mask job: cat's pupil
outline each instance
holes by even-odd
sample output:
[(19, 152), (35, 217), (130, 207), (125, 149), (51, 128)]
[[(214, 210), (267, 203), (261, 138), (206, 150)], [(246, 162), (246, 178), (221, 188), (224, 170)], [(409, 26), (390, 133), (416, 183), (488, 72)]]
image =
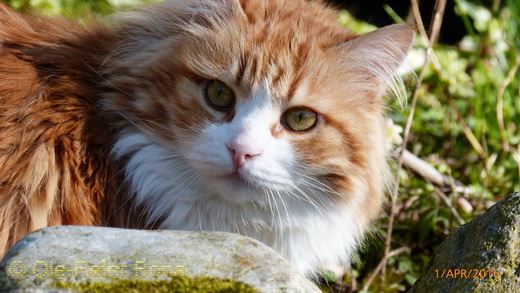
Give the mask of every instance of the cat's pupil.
[(207, 84), (205, 90), (205, 96), (208, 103), (214, 108), (221, 111), (229, 111), (234, 108), (235, 101), (235, 97), (233, 91), (226, 85), (222, 82), (217, 80), (210, 80)]

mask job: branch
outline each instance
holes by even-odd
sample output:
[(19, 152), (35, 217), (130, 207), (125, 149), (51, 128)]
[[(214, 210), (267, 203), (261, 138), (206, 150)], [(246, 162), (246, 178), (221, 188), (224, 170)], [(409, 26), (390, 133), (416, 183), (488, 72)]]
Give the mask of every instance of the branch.
[(449, 186), (450, 181), (449, 177), (442, 174), (432, 166), (412, 153), (405, 149), (402, 155), (404, 165), (430, 182), (440, 187), (444, 187)]

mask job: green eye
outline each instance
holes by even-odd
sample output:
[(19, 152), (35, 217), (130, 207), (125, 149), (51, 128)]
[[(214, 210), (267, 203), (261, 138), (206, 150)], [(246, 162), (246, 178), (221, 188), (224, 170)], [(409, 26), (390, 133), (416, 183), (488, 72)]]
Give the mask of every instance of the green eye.
[(285, 112), (282, 118), (282, 122), (285, 127), (293, 131), (300, 132), (304, 132), (310, 130), (317, 124), (318, 118), (318, 114), (310, 109), (303, 107), (298, 107), (289, 109)]
[(228, 111), (232, 109), (234, 105), (235, 101), (235, 97), (233, 91), (227, 86), (223, 82), (215, 80), (210, 80), (207, 84), (205, 90), (205, 95), (208, 102), (211, 106), (218, 110), (224, 111)]

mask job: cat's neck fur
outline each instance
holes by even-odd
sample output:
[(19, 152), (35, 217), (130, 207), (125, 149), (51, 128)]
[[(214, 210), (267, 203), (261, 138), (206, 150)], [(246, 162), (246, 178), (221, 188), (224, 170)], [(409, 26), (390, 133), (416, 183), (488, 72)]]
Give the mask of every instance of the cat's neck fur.
[[(336, 263), (339, 259), (349, 262), (350, 253), (358, 247), (366, 222), (359, 218), (357, 209), (365, 203), (346, 203), (331, 198), (323, 187), (302, 185), (301, 190), (292, 194), (282, 192), (270, 194), (263, 203), (254, 201), (239, 203), (224, 199), (215, 191), (201, 184), (206, 179), (181, 167), (190, 163), (180, 154), (173, 154), (171, 149), (158, 145), (143, 134), (129, 134), (122, 137), (116, 144), (115, 150), (119, 155), (130, 154), (126, 167), (128, 179), (131, 183), (137, 202), (146, 206), (149, 214), (148, 219), (134, 215), (140, 226), (155, 226), (162, 229), (205, 231), (222, 231), (242, 234), (259, 240), (270, 246), (292, 262), (295, 267), (303, 272), (310, 273), (310, 269), (325, 263)], [(363, 196), (352, 194), (353, 198)], [(313, 194), (312, 198), (306, 194)]]

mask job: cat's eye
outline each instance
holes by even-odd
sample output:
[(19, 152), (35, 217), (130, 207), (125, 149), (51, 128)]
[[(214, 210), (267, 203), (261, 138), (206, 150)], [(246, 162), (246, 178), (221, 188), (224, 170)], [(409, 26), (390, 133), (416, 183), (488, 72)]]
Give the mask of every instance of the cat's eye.
[(235, 102), (235, 98), (234, 93), (231, 88), (230, 88), (222, 82), (217, 80), (210, 80), (206, 85), (205, 92), (205, 96), (209, 104), (217, 110), (226, 111), (233, 109)]
[(299, 132), (303, 132), (311, 130), (318, 122), (318, 114), (314, 111), (308, 108), (302, 107), (296, 107), (290, 109), (286, 111), (282, 117), (282, 124), (287, 128), (293, 131)]

